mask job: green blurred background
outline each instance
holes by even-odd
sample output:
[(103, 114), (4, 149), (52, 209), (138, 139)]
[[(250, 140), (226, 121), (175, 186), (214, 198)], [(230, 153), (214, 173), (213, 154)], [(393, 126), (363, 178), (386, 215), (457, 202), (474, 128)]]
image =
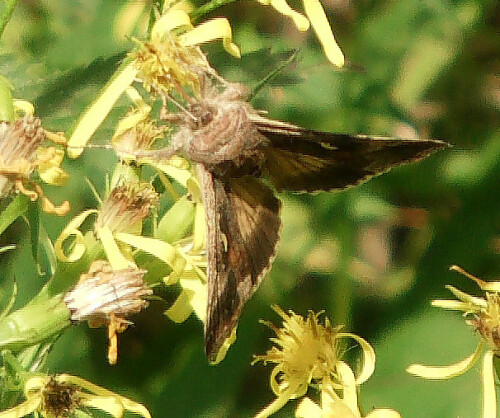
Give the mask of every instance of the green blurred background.
[[(286, 18), (254, 1), (238, 1), (211, 14), (231, 18), (235, 40), (244, 53), (241, 61), (230, 57), (218, 43), (206, 47), (211, 62), (226, 78), (253, 86), (285, 60), (292, 49), (298, 49), (297, 60), (260, 91), (253, 104), (269, 111), (269, 116), (321, 130), (382, 135), (439, 138), (454, 145), (415, 165), (398, 168), (363, 185), (341, 193), (310, 196), (284, 194), (283, 232), (273, 270), (243, 312), (236, 342), (221, 365), (210, 367), (203, 354), (202, 324), (194, 317), (177, 326), (162, 314), (171, 301), (151, 303), (150, 308), (133, 319), (135, 324), (120, 337), (120, 359), (116, 366), (107, 365), (105, 330), (89, 330), (86, 325), (73, 327), (58, 340), (49, 358), (48, 371), (76, 374), (147, 405), (154, 417), (249, 417), (274, 399), (268, 383), (271, 366), (249, 365), (253, 355), (269, 349), (271, 331), (257, 322), (261, 317), (279, 324), (279, 317), (269, 308), (272, 303), (301, 314), (323, 309), (334, 324), (339, 324), (371, 341), (378, 355), (375, 375), (361, 387), (361, 405), (366, 413), (373, 407), (392, 407), (407, 417), (474, 417), (480, 415), (481, 384), (479, 366), (454, 381), (429, 382), (407, 375), (403, 369), (412, 362), (445, 365), (461, 360), (473, 351), (479, 337), (466, 327), (459, 314), (430, 307), (430, 299), (451, 297), (443, 286), (450, 283), (465, 291), (479, 293), (471, 281), (447, 269), (454, 263), (489, 281), (499, 276), (500, 230), (500, 140), (498, 131), (500, 50), (498, 35), (500, 16), (498, 2), (474, 0), (328, 1), (323, 3), (349, 65), (340, 71), (328, 64), (312, 31), (301, 35)], [(15, 97), (32, 101), (48, 129), (70, 132), (76, 121), (133, 45), (128, 36), (145, 37), (134, 12), (143, 3), (90, 0), (83, 2), (45, 1), (21, 1), (3, 36), (1, 45), (0, 72), (15, 85)], [(67, 188), (47, 190), (58, 203), (63, 195), (71, 201), (73, 215), (96, 203), (83, 178), (87, 176), (102, 194), (105, 175), (114, 161), (113, 155), (90, 149), (82, 160), (65, 163), (72, 176)], [(29, 301), (44, 283), (31, 259), (25, 224), (18, 221), (1, 238), (2, 245), (16, 243), (21, 249), (0, 261), (0, 279), (16, 276), (20, 289), (17, 308)], [(123, 102), (100, 129), (93, 142), (105, 142), (125, 108)], [(43, 222), (53, 239), (69, 219), (43, 218)], [(291, 416), (297, 403), (292, 402), (275, 416)]]

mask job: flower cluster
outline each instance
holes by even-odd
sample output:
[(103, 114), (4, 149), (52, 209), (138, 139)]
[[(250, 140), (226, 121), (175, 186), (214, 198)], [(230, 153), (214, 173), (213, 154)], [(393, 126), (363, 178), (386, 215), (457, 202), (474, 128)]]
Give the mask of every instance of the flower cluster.
[[(147, 154), (159, 142), (168, 141), (181, 113), (186, 118), (186, 108), (203, 93), (206, 79), (216, 80), (222, 87), (228, 84), (211, 66), (200, 45), (220, 39), (225, 50), (236, 59), (241, 56), (240, 48), (233, 42), (230, 22), (225, 18), (214, 18), (196, 25), (184, 2), (167, 2), (151, 26), (147, 40), (133, 39), (134, 48), (100, 94), (78, 121), (69, 140), (63, 135), (42, 128), (42, 122), (26, 110), (22, 116), (0, 122), (0, 198), (7, 198), (16, 191), (32, 200), (40, 199), (44, 212), (63, 215), (70, 211), (69, 202), (56, 206), (46, 197), (38, 183), (39, 179), (54, 185), (64, 185), (68, 177), (60, 166), (65, 155), (75, 158), (81, 154), (97, 129), (123, 94), (133, 103), (128, 112), (118, 123), (110, 142), (119, 159), (102, 199), (95, 193), (99, 208), (86, 209), (70, 219), (53, 244), (47, 235), (46, 240), (53, 276), (40, 295), (22, 308), (9, 313), (14, 303), (15, 287), (12, 300), (0, 315), (0, 347), (7, 356), (38, 344), (51, 344), (67, 327), (86, 321), (92, 327), (107, 326), (109, 339), (108, 358), (110, 364), (116, 364), (118, 356), (117, 335), (131, 325), (130, 316), (146, 308), (154, 285), (176, 286), (178, 294), (165, 313), (173, 322), (183, 322), (193, 311), (204, 322), (206, 314), (207, 295), (206, 286), (205, 213), (196, 172), (187, 161), (175, 155), (161, 162)], [(84, 408), (97, 408), (117, 417), (128, 411), (147, 417), (149, 413), (143, 406), (75, 376), (63, 374), (52, 376), (32, 371), (41, 367), (39, 362), (28, 370), (15, 364), (17, 390), (26, 400), (14, 407), (0, 413), (0, 417), (18, 417), (33, 413), (46, 417), (76, 415)], [(282, 382), (274, 386), (281, 399), (294, 397), (305, 391), (311, 382), (319, 382), (328, 391), (339, 391), (345, 364), (337, 360), (336, 341), (351, 335), (317, 323), (317, 316), (311, 314), (306, 323), (321, 331), (321, 342), (315, 345), (319, 355), (326, 355), (328, 364), (303, 371), (299, 379), (286, 372)], [(299, 30), (306, 31), (312, 24), (330, 61), (339, 66), (344, 64), (343, 55), (335, 41), (321, 4), (316, 0), (304, 0), (305, 16), (294, 10), (284, 1), (259, 1), (291, 18)], [(356, 386), (365, 378), (370, 366), (365, 366), (364, 371), (355, 381)], [(314, 345), (313, 336), (306, 331), (301, 336)], [(46, 138), (60, 146), (42, 147)], [(16, 216), (21, 216), (26, 209), (19, 204)], [(180, 114), (169, 111), (173, 103)], [(69, 290), (61, 292), (62, 280)], [(291, 332), (299, 331), (300, 320)], [(351, 336), (363, 346), (366, 342)], [(330, 353), (324, 344), (332, 344)], [(291, 387), (285, 387), (289, 378)]]

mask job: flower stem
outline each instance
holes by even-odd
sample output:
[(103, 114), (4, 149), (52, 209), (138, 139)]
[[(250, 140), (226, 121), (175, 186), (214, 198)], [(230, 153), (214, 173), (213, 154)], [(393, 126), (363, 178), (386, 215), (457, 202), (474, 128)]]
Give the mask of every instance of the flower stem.
[(213, 0), (201, 6), (190, 13), (190, 15), (193, 21), (195, 21), (201, 17), (211, 12), (216, 9), (225, 5), (233, 2), (238, 0)]
[(23, 308), (11, 313), (0, 321), (0, 349), (6, 349), (18, 351), (53, 338), (63, 330), (70, 326), (70, 311), (62, 299), (62, 295), (57, 295), (49, 299), (34, 300)]
[(2, 13), (0, 17), (0, 37), (1, 37), (7, 24), (10, 20), (14, 10), (19, 0), (6, 0), (5, 5), (2, 11)]

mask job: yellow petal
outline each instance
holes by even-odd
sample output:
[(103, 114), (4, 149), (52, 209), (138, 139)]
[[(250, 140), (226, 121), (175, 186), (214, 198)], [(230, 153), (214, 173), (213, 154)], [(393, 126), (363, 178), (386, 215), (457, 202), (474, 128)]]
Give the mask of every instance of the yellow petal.
[(41, 395), (34, 395), (36, 396), (31, 396), (24, 402), (10, 409), (0, 412), (0, 418), (19, 418), (24, 417), (32, 413), (36, 410), (38, 410), (41, 404)]
[(119, 121), (111, 140), (113, 144), (121, 140), (121, 136), (132, 129), (147, 118), (151, 110), (151, 106), (144, 106), (138, 111), (130, 114), (123, 118)]
[(237, 45), (232, 42), (232, 30), (228, 20), (225, 18), (214, 18), (199, 25), (188, 32), (183, 34), (179, 38), (179, 42), (186, 46), (193, 46), (212, 41), (218, 39), (222, 39), (223, 45), (227, 52), (240, 59), (241, 54)]
[(193, 309), (190, 303), (190, 299), (191, 293), (188, 291), (183, 289), (175, 301), (165, 313), (170, 319), (176, 323), (181, 323), (185, 321), (189, 317), (193, 311)]
[(380, 409), (375, 409), (371, 411), (367, 416), (366, 414), (366, 418), (401, 418), (401, 417), (400, 413), (392, 409), (384, 408), (378, 408)]
[(304, 397), (300, 402), (295, 411), (295, 418), (322, 418), (322, 411), (321, 407), (314, 402), (308, 397)]
[(439, 380), (452, 378), (460, 375), (468, 371), (476, 362), (481, 354), (483, 347), (482, 341), (478, 345), (474, 353), (465, 359), (457, 363), (447, 366), (428, 366), (417, 364), (410, 365), (406, 370), (407, 372), (416, 376), (428, 379)]
[(116, 418), (122, 418), (124, 410), (123, 406), (115, 397), (111, 396), (108, 397), (92, 395), (83, 396), (82, 403), (84, 406), (101, 410)]
[(487, 304), (486, 300), (482, 298), (475, 297), (466, 293), (461, 291), (453, 286), (450, 285), (444, 286), (449, 290), (460, 300), (466, 303), (468, 303), (474, 306), (485, 308), (486, 308)]
[(67, 153), (70, 158), (76, 158), (80, 156), (83, 151), (84, 147), (111, 110), (118, 99), (126, 89), (135, 79), (137, 72), (133, 64), (130, 60), (126, 60), (109, 81), (94, 102), (85, 111), (77, 124), (71, 137), (68, 142), (68, 149)]
[(342, 67), (345, 61), (344, 56), (334, 37), (333, 33), (323, 8), (319, 0), (303, 0), (303, 2), (306, 14), (318, 38), (329, 61), (338, 67)]
[(184, 187), (186, 187), (188, 181), (192, 175), (189, 170), (182, 166), (178, 166), (185, 160), (180, 157), (175, 156), (167, 162), (157, 161), (151, 161), (150, 165), (151, 165), (163, 172), (175, 180)]
[(206, 284), (202, 283), (197, 277), (194, 279), (185, 279), (181, 278), (179, 282), (184, 290), (190, 292), (189, 299), (192, 308), (198, 317), (202, 322), (205, 322), (206, 315), (207, 299), (207, 289)]
[(169, 35), (172, 30), (180, 28), (184, 28), (188, 29), (192, 28), (192, 25), (189, 16), (185, 11), (178, 9), (171, 9), (160, 17), (155, 23), (152, 29), (151, 34), (151, 39), (153, 43), (158, 42), (162, 40), (164, 36)]
[(206, 285), (201, 282), (198, 278), (193, 279), (182, 279), (179, 281), (183, 289), (174, 303), (165, 313), (170, 319), (177, 323), (184, 322), (194, 310), (197, 316), (204, 322), (206, 316), (207, 294)]
[(363, 367), (359, 375), (356, 379), (356, 385), (360, 385), (370, 378), (373, 373), (375, 369), (376, 356), (373, 348), (365, 339), (355, 334), (341, 332), (337, 334), (337, 338), (345, 338), (345, 337), (354, 339), (360, 346), (362, 350), (363, 354)]
[(120, 41), (127, 39), (133, 31), (136, 26), (138, 26), (144, 30), (146, 30), (147, 24), (147, 13), (145, 13), (146, 7), (147, 6), (146, 2), (139, 2), (133, 1), (125, 4), (116, 15), (113, 26), (113, 36), (115, 40)]
[(50, 380), (50, 376), (33, 376), (27, 380), (24, 386), (24, 389), (25, 393), (34, 392), (38, 392), (41, 388), (45, 387)]
[(456, 265), (452, 265), (449, 269), (452, 271), (456, 271), (475, 281), (480, 287), (483, 290), (497, 293), (500, 292), (500, 281), (487, 282), (480, 279), (474, 276), (466, 271), (460, 267)]
[(306, 31), (310, 28), (310, 23), (308, 19), (300, 13), (291, 8), (288, 3), (284, 0), (257, 0), (262, 4), (271, 6), (280, 13), (292, 19), (294, 23), (299, 31)]
[(482, 418), (496, 418), (497, 416), (496, 408), (497, 404), (495, 386), (495, 381), (493, 363), (494, 351), (488, 350), (483, 358), (482, 371), (483, 395), (483, 413)]
[(484, 291), (499, 293), (500, 293), (500, 282), (498, 281), (487, 282), (477, 278), (475, 280), (476, 282), (481, 288)]
[(255, 416), (255, 418), (266, 418), (275, 413), (280, 409), (291, 399), (295, 397), (297, 388), (295, 386), (291, 386), (286, 389), (272, 402)]
[(18, 100), (14, 99), (13, 101), (13, 105), (15, 109), (16, 112), (20, 111), (26, 115), (30, 115), (30, 116), (34, 115), (35, 110), (34, 109), (34, 105), (30, 102), (23, 100)]
[(470, 311), (471, 307), (472, 306), (468, 303), (462, 302), (463, 301), (451, 300), (435, 300), (431, 301), (431, 306), (451, 310), (456, 310), (466, 312)]
[(115, 236), (118, 240), (153, 255), (169, 265), (173, 269), (173, 273), (180, 274), (183, 270), (186, 264), (185, 260), (179, 253), (176, 248), (167, 242), (152, 238), (139, 236), (125, 233), (117, 233)]
[[(84, 254), (86, 249), (83, 235), (79, 229), (78, 229), (88, 216), (93, 213), (97, 213), (98, 211), (94, 209), (83, 212), (70, 221), (56, 240), (54, 244), (54, 249), (58, 259), (64, 262), (74, 262), (80, 259)], [(75, 240), (70, 254), (66, 255), (63, 249), (63, 244), (68, 237), (74, 237)]]
[(357, 392), (356, 381), (354, 374), (351, 368), (345, 362), (339, 361), (336, 366), (343, 388), (343, 394), (342, 399), (343, 403), (347, 406), (354, 417), (360, 417), (360, 414), (358, 408)]
[(352, 411), (341, 399), (334, 403), (331, 408), (327, 411), (323, 408), (323, 417), (334, 418), (360, 418), (360, 415), (355, 415)]
[[(45, 161), (39, 164), (37, 169), (38, 173), (44, 182), (48, 184), (59, 186), (65, 185), (69, 177), (69, 176), (60, 166), (63, 160), (64, 156), (64, 151), (59, 149), (49, 148), (41, 149), (41, 151), (37, 153), (38, 158)], [(44, 155), (48, 155), (49, 152), (54, 155), (48, 160), (45, 160)]]
[(174, 243), (186, 237), (191, 231), (194, 220), (196, 207), (194, 203), (187, 196), (183, 196), (176, 201), (163, 216), (159, 222), (154, 237), (170, 243)]
[(116, 242), (112, 232), (107, 226), (105, 226), (97, 229), (97, 234), (105, 251), (108, 260), (114, 271), (115, 270), (121, 270), (126, 269), (131, 267), (135, 267), (135, 265), (132, 261), (127, 259), (123, 254)]
[(234, 328), (233, 328), (231, 333), (229, 337), (225, 339), (223, 343), (219, 349), (214, 360), (210, 360), (210, 364), (213, 365), (219, 364), (222, 360), (223, 361), (231, 345), (235, 342), (236, 338), (236, 333), (237, 327), (236, 327)]
[(105, 398), (114, 399), (114, 401), (119, 403), (127, 410), (143, 416), (144, 418), (151, 418), (149, 411), (141, 404), (119, 395), (76, 376), (65, 374), (61, 374), (56, 377), (57, 381), (61, 383), (66, 383), (79, 386), (89, 392)]
[(204, 207), (202, 203), (197, 203), (196, 206), (195, 217), (193, 231), (193, 243), (192, 252), (198, 252), (204, 248), (205, 244), (206, 225), (205, 216), (205, 211)]

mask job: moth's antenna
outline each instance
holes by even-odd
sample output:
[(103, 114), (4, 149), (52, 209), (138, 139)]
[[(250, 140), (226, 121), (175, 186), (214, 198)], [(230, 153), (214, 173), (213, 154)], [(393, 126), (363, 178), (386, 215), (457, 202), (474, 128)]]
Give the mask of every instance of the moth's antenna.
[(160, 160), (168, 160), (177, 152), (174, 147), (170, 146), (167, 146), (167, 147), (155, 150), (143, 151), (139, 151), (134, 154), (138, 158), (152, 158), (157, 161)]
[[(160, 115), (161, 119), (168, 122), (170, 118), (167, 116), (167, 112), (163, 112), (163, 109), (167, 109), (166, 100), (170, 100), (180, 111), (191, 119), (196, 122), (197, 118), (185, 107), (181, 104), (169, 93), (165, 93), (160, 91), (156, 86), (152, 85), (152, 89), (162, 98), (163, 104), (163, 108)], [(179, 84), (174, 81), (176, 80), (172, 80), (175, 85), (176, 89), (189, 104), (192, 104), (192, 99)], [(179, 120), (178, 116), (171, 119), (174, 122)]]
[[(171, 94), (167, 94), (166, 97), (167, 98), (181, 111), (191, 119), (196, 122), (197, 120), (197, 118), (187, 109), (183, 106), (175, 99), (173, 97)], [(161, 118), (164, 120), (166, 119)]]
[(102, 200), (99, 195), (95, 187), (92, 183), (88, 177), (85, 177), (85, 181), (86, 181), (90, 189), (97, 201), (98, 201), (99, 205), (102, 205)]
[(293, 50), (290, 56), (277, 67), (277, 68), (272, 71), (254, 86), (248, 96), (246, 101), (251, 101), (260, 90), (269, 82), (275, 77), (285, 68), (294, 61), (297, 55), (298, 50)]
[(65, 148), (68, 149), (81, 150), (82, 148), (85, 149), (105, 149), (109, 150), (116, 151), (116, 148), (114, 146), (107, 144), (84, 144), (86, 145), (78, 146), (71, 146), (65, 145)]

